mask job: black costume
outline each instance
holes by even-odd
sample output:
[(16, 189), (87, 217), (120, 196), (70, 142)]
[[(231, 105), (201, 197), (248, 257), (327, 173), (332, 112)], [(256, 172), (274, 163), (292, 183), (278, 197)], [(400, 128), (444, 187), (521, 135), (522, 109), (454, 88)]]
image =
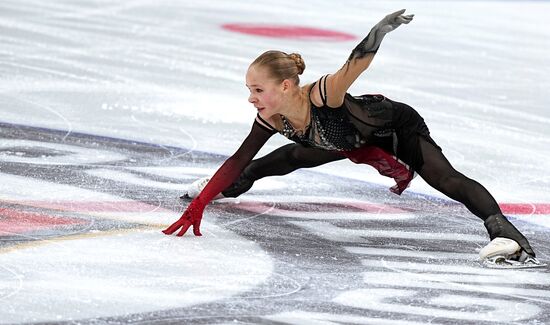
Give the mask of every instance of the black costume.
[[(391, 190), (399, 194), (407, 187), (416, 172), (430, 185), (453, 199), (463, 203), (470, 211), (483, 220), (491, 238), (502, 237), (513, 239), (530, 255), (535, 256), (527, 240), (502, 214), (498, 205), (489, 192), (477, 182), (464, 176), (453, 168), (431, 137), (422, 117), (408, 105), (390, 100), (381, 95), (365, 95), (355, 97), (345, 93), (343, 105), (338, 108), (327, 107), (326, 76), (318, 84), (323, 106), (317, 107), (310, 101), (310, 124), (304, 134), (297, 132), (283, 115), (276, 129), (258, 115), (250, 132), (236, 152), (225, 161), (187, 208), (180, 219), (163, 231), (168, 235), (180, 229), (178, 236), (183, 235), (192, 224), (195, 235), (200, 235), (200, 225), (204, 208), (220, 192), (226, 196), (237, 196), (248, 190), (256, 179), (272, 175), (283, 175), (299, 168), (316, 166), (346, 157), (357, 163), (365, 163), (374, 166), (381, 174), (395, 178), (397, 184)], [(368, 66), (386, 34), (413, 19), (413, 15), (404, 15), (404, 9), (388, 15), (372, 28), (368, 35), (355, 47), (343, 67), (334, 74), (334, 80), (341, 80), (337, 85), (347, 88)], [(282, 147), (260, 159), (252, 160), (269, 138), (278, 131), (296, 143)]]
[[(484, 221), (491, 239), (499, 236), (514, 239), (529, 255), (535, 255), (526, 238), (503, 216), (499, 206), (490, 193), (480, 184), (455, 170), (442, 153), (440, 148), (431, 137), (423, 118), (410, 106), (389, 99), (381, 95), (372, 95), (354, 96), (346, 94), (343, 105), (337, 109), (326, 106), (326, 76), (312, 86), (318, 85), (323, 103), (323, 107), (318, 107), (311, 103), (311, 122), (305, 133), (301, 135), (282, 116), (283, 128), (280, 133), (296, 143), (284, 146), (261, 158), (250, 162), (236, 181), (221, 193), (227, 197), (236, 197), (250, 189), (254, 181), (267, 176), (284, 175), (300, 168), (315, 167), (329, 162), (347, 158), (357, 163), (369, 163), (378, 169), (381, 174), (396, 178), (398, 190), (393, 191), (399, 194), (407, 187), (416, 171), (428, 184), (453, 199), (462, 203), (474, 214)], [(380, 149), (387, 153), (382, 167), (365, 160), (361, 151), (368, 147)], [(272, 134), (279, 132), (258, 115), (254, 127), (259, 127)], [(403, 166), (407, 169), (409, 178), (403, 179)], [(393, 161), (388, 161), (388, 156), (393, 157)], [(325, 88), (320, 90), (323, 83)]]

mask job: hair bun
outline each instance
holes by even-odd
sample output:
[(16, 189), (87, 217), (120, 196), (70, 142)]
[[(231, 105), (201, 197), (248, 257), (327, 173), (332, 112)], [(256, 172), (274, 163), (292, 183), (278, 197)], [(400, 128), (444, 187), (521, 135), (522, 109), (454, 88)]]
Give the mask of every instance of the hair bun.
[(288, 55), (290, 56), (289, 57), (295, 62), (298, 69), (298, 75), (301, 75), (305, 69), (305, 63), (300, 54), (296, 53), (292, 53)]

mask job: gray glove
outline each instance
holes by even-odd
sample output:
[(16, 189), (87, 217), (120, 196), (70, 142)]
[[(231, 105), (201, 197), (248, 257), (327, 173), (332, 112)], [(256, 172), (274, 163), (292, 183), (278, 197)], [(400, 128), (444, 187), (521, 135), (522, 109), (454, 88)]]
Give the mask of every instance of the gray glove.
[(414, 15), (403, 15), (406, 9), (403, 9), (388, 15), (372, 28), (370, 32), (352, 52), (348, 60), (357, 59), (364, 57), (369, 53), (375, 53), (377, 52), (382, 40), (386, 34), (394, 30), (402, 24), (408, 24), (413, 19)]

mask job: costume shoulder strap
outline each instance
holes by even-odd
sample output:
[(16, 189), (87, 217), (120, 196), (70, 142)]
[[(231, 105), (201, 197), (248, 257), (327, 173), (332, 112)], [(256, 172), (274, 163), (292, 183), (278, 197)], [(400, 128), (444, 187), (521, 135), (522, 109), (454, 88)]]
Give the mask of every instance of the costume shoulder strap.
[[(321, 77), (318, 84), (320, 96), (324, 107), (325, 106), (327, 105), (327, 93), (326, 80), (328, 75), (324, 75), (326, 76)], [(323, 85), (323, 89), (322, 87)]]
[(317, 83), (317, 86), (318, 84), (320, 97), (323, 105), (321, 106), (326, 106), (327, 104), (327, 91), (326, 80), (328, 76), (329, 75), (324, 75), (326, 76), (322, 76), (319, 80), (314, 82), (311, 86), (309, 93), (310, 102), (316, 107), (317, 107), (313, 102), (311, 99), (312, 98), (311, 94)]
[(254, 123), (258, 125), (265, 130), (273, 134), (278, 132), (272, 125), (261, 117), (258, 113), (255, 119), (255, 121)]

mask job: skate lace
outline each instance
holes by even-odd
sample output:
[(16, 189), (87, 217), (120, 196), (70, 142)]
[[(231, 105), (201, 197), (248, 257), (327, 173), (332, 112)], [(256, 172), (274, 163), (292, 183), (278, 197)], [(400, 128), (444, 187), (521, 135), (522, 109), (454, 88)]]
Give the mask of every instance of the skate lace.
[(494, 239), (491, 244), (495, 246), (502, 246), (507, 245), (512, 241), (513, 243), (513, 240), (511, 239), (500, 237), (498, 237)]

